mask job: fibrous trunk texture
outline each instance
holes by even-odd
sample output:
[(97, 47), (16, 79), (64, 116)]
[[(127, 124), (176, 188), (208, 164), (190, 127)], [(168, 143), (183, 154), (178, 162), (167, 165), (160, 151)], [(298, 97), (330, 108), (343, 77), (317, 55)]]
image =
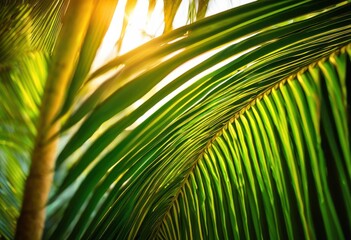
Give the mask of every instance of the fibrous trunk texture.
[(75, 67), (76, 58), (83, 41), (95, 0), (71, 0), (63, 21), (63, 26), (56, 46), (53, 55), (53, 60), (49, 68), (49, 72), (44, 91), (41, 109), (36, 142), (32, 155), (30, 171), (26, 181), (21, 212), (18, 220), (16, 232), (16, 239), (41, 239), (45, 222), (45, 209), (50, 189), (52, 184), (58, 139), (57, 134), (60, 130), (60, 122), (55, 120), (64, 100), (67, 87)]

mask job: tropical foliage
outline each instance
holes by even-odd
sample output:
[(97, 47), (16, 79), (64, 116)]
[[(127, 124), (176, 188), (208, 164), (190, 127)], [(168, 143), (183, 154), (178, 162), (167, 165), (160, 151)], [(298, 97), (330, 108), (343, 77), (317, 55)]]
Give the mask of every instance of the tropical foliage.
[[(259, 1), (212, 16), (175, 30), (170, 30), (179, 2), (165, 1), (165, 34), (123, 55), (118, 56), (90, 74), (90, 70), (118, 1), (92, 1), (83, 14), (86, 19), (85, 25), (74, 18), (81, 7), (78, 3), (66, 6), (64, 1), (47, 4), (33, 0), (21, 5), (8, 3), (0, 12), (1, 22), (14, 25), (5, 30), (0, 30), (0, 168), (0, 234), (5, 238), (13, 238), (23, 196), (23, 190), (31, 159), (33, 164), (35, 153), (42, 145), (59, 139), (58, 150), (54, 156), (55, 174), (46, 208), (44, 238), (53, 239), (252, 239), (348, 239), (351, 235), (351, 146), (350, 142), (351, 24), (351, 3), (347, 1)], [(37, 122), (43, 122), (48, 86), (54, 81), (64, 96), (48, 127), (60, 125), (49, 137), (41, 138), (47, 129)], [(62, 86), (53, 73), (56, 63), (62, 63), (63, 56), (72, 62), (67, 84)], [(203, 15), (207, 1), (192, 1), (200, 19)], [(126, 12), (131, 11), (137, 1), (127, 1)], [(60, 36), (55, 34), (61, 29), (60, 18), (64, 19)], [(151, 11), (155, 1), (149, 1)], [(75, 39), (80, 33), (81, 41)]]

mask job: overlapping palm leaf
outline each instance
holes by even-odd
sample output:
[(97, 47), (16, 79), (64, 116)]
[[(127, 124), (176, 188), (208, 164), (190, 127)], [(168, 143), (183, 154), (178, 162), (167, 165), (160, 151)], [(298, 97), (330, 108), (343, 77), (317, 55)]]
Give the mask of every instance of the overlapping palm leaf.
[[(39, 113), (44, 83), (48, 75), (48, 66), (52, 59), (52, 51), (62, 24), (62, 20), (69, 6), (69, 1), (60, 0), (50, 1), (35, 0), (17, 1), (6, 1), (1, 1), (0, 16), (0, 98), (0, 200), (0, 236), (8, 239), (12, 238), (21, 205), (24, 181), (28, 173), (31, 155), (37, 132), (37, 120)], [(70, 108), (68, 104), (72, 103), (72, 96), (76, 94), (83, 83), (91, 67), (94, 58), (108, 27), (118, 0), (97, 1), (95, 9), (90, 21), (90, 25), (78, 59), (78, 63), (70, 90), (67, 94), (67, 103), (61, 112), (65, 112)]]
[(28, 169), (31, 150), (32, 150), (36, 132), (36, 127), (35, 123), (38, 115), (43, 83), (47, 73), (46, 69), (47, 61), (47, 57), (41, 53), (36, 52), (28, 54), (19, 61), (15, 61), (16, 67), (8, 66), (0, 72), (0, 89), (1, 93), (0, 100), (0, 120), (1, 124), (0, 129), (0, 189), (1, 193), (0, 204), (0, 214), (2, 218), (0, 222), (0, 233), (7, 236), (12, 236), (16, 224), (16, 220), (18, 216), (22, 198), (23, 186)]
[[(348, 237), (350, 227), (350, 183), (351, 179), (349, 114), (350, 50), (351, 28), (351, 4), (347, 1), (309, 1), (257, 2), (210, 17), (191, 25), (170, 32), (108, 63), (92, 74), (88, 73), (118, 1), (97, 1), (69, 88), (66, 92), (66, 102), (57, 121), (64, 121), (55, 179), (48, 210), (45, 237), (54, 239), (79, 238), (87, 239), (182, 238), (293, 238)], [(33, 0), (16, 9), (15, 32), (22, 38), (1, 38), (0, 97), (0, 125), (1, 207), (0, 234), (10, 239), (13, 234), (30, 154), (36, 134), (36, 120), (51, 50), (54, 44), (67, 1), (46, 2)], [(98, 78), (108, 76), (112, 71), (112, 75), (87, 97), (80, 98), (78, 94)], [(197, 18), (203, 17), (208, 1), (200, 1)], [(176, 11), (164, 0), (172, 21)], [(10, 44), (15, 39), (18, 47), (11, 51)], [(154, 1), (150, 1), (149, 9), (153, 9)], [(126, 6), (134, 5), (132, 0)]]
[(160, 239), (243, 239), (260, 238), (271, 239), (344, 239), (350, 235), (351, 213), (351, 165), (349, 113), (350, 93), (345, 89), (350, 89), (351, 45), (330, 57), (308, 67), (297, 74), (281, 81), (248, 104), (221, 129), (199, 159), (164, 218), (156, 235)]
[[(345, 128), (346, 111), (342, 112), (340, 106), (346, 106), (346, 100), (334, 111), (332, 107), (321, 110), (334, 113), (320, 125), (337, 123), (334, 132), (325, 127), (321, 134), (318, 130), (318, 116), (311, 115), (317, 108), (312, 97), (297, 103), (292, 100), (321, 85), (313, 85), (315, 77), (302, 81), (306, 75), (299, 75), (299, 81), (290, 80), (281, 92), (272, 89), (274, 99), (267, 97), (276, 107), (247, 113), (243, 109), (289, 76), (293, 76), (302, 69), (339, 50), (350, 42), (351, 30), (350, 5), (347, 1), (337, 4), (326, 1), (316, 2), (285, 1), (278, 3), (257, 2), (211, 17), (189, 26), (171, 32), (117, 58), (93, 74), (91, 79), (113, 69), (116, 73), (92, 93), (68, 119), (63, 129), (67, 130), (79, 123), (79, 127), (58, 156), (57, 174), (64, 173), (63, 181), (57, 180), (58, 186), (51, 201), (57, 207), (49, 215), (47, 236), (56, 237), (115, 239), (184, 236), (195, 230), (193, 238), (208, 235), (212, 237), (251, 236), (288, 237), (317, 235), (313, 224), (325, 226), (327, 237), (344, 235), (348, 225), (340, 222), (340, 208), (334, 210), (335, 203), (326, 182), (326, 157), (318, 145), (322, 133), (338, 170), (345, 165), (344, 174), (336, 175), (336, 185), (350, 180), (349, 145), (347, 123)], [(242, 190), (243, 199), (235, 195), (236, 207), (225, 206), (233, 199), (236, 183), (234, 179), (222, 186), (216, 175), (219, 167), (233, 179), (236, 172), (217, 164), (220, 157), (223, 164), (232, 164), (237, 168), (242, 165), (246, 175), (242, 176), (249, 188)], [(172, 79), (173, 80), (156, 91), (156, 86), (176, 69), (206, 52), (206, 58)], [(311, 196), (306, 196), (306, 190), (313, 188), (307, 184), (316, 184), (315, 202), (322, 201), (321, 205), (312, 207)], [(339, 200), (347, 211), (349, 195), (346, 186), (341, 186), (342, 196)], [(252, 144), (261, 139), (271, 147), (264, 150)], [(282, 219), (284, 223), (277, 231), (268, 225)], [(342, 75), (342, 65), (350, 62), (346, 60), (332, 66)], [(236, 137), (240, 140), (233, 145), (223, 136)], [(335, 84), (338, 75), (332, 77), (324, 84)], [(316, 223), (315, 216), (320, 208), (322, 220)], [(232, 154), (221, 155), (219, 151), (228, 151), (231, 146)], [(329, 70), (320, 67), (326, 79)], [(231, 132), (221, 131), (224, 126), (230, 126)], [(271, 123), (271, 130), (259, 129), (267, 125)], [(227, 219), (222, 213), (231, 208)], [(300, 92), (296, 92), (296, 83), (301, 84)], [(299, 200), (293, 204), (290, 199), (297, 196)], [(342, 156), (338, 151), (339, 145), (343, 149)], [(66, 175), (64, 170), (73, 163)], [(202, 212), (193, 211), (197, 205)], [(296, 209), (295, 217), (288, 216)], [(328, 99), (324, 93), (318, 98)], [(200, 228), (191, 229), (197, 224), (201, 224)], [(336, 139), (341, 143), (336, 145), (332, 139)], [(233, 122), (233, 116), (241, 116)], [(263, 206), (267, 212), (261, 213)], [(299, 121), (312, 121), (303, 124)], [(260, 194), (266, 188), (266, 194)], [(266, 218), (260, 216), (269, 213)], [(339, 98), (343, 95), (334, 94)], [(301, 117), (295, 115), (298, 111)]]
[[(23, 186), (30, 162), (30, 156), (36, 133), (36, 122), (39, 112), (44, 83), (47, 73), (48, 56), (53, 45), (57, 34), (60, 3), (51, 3), (44, 7), (35, 6), (30, 2), (25, 3), (17, 1), (1, 2), (0, 17), (0, 93), (0, 198), (0, 234), (7, 238), (13, 235), (22, 199)], [(47, 22), (47, 18), (51, 18), (51, 26), (41, 27)]]

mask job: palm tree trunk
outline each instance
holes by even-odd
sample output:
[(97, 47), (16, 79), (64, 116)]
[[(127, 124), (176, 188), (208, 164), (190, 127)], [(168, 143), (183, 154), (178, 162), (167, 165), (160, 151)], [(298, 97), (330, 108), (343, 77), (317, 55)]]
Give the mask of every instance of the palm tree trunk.
[(56, 154), (58, 139), (57, 134), (60, 130), (60, 125), (59, 121), (54, 121), (62, 106), (67, 88), (69, 82), (73, 73), (78, 53), (84, 39), (95, 0), (71, 0), (66, 14), (64, 18), (63, 27), (54, 51), (53, 60), (50, 66), (43, 97), (41, 109), (36, 142), (32, 155), (32, 160), (29, 175), (26, 181), (22, 207), (16, 230), (16, 239), (41, 239), (45, 221), (45, 209), (50, 189), (52, 184)]

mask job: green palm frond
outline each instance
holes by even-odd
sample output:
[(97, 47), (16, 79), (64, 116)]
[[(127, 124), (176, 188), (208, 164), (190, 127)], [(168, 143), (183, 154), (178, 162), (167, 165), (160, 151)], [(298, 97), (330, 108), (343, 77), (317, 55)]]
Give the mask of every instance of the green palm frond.
[[(99, 47), (105, 35), (110, 22), (113, 16), (116, 7), (119, 2), (115, 0), (108, 1), (97, 1), (95, 9), (90, 21), (90, 24), (84, 44), (82, 47), (79, 58), (77, 67), (75, 71), (74, 76), (71, 82), (64, 106), (60, 115), (63, 116), (74, 104), (74, 99), (79, 91), (86, 83), (90, 81), (88, 74), (90, 73), (91, 67)], [(129, 26), (129, 18), (135, 7), (138, 2), (137, 0), (128, 0), (124, 6), (123, 21), (120, 33), (120, 37), (116, 44), (117, 52), (120, 52), (123, 42)], [(164, 32), (168, 32), (173, 29), (173, 22), (176, 15), (179, 10), (179, 6), (182, 1), (169, 1), (163, 0), (164, 8), (164, 21), (165, 23)], [(196, 19), (201, 19), (204, 17), (208, 7), (208, 1), (200, 1), (198, 7), (194, 11), (199, 13)], [(149, 1), (149, 14), (152, 13), (156, 4), (156, 1)], [(192, 1), (191, 4), (195, 4), (198, 1)]]
[[(0, 213), (1, 217), (0, 226), (0, 234), (7, 238), (13, 235), (21, 204), (23, 192), (23, 187), (30, 163), (30, 156), (36, 136), (36, 123), (39, 112), (44, 81), (47, 75), (48, 53), (53, 44), (50, 38), (50, 29), (45, 32), (37, 26), (43, 21), (31, 4), (27, 3), (8, 2), (1, 6), (0, 13), (0, 88), (0, 193)], [(42, 36), (41, 43), (34, 37), (36, 34)], [(51, 34), (57, 34), (53, 32)]]
[(9, 236), (13, 235), (14, 230), (18, 216), (22, 198), (23, 186), (30, 162), (29, 161), (36, 133), (36, 122), (39, 110), (39, 106), (43, 89), (43, 83), (46, 77), (47, 71), (46, 67), (47, 63), (47, 56), (41, 53), (37, 52), (28, 54), (15, 62), (15, 65), (10, 65), (0, 71), (0, 123), (0, 189), (1, 193), (0, 204), (0, 215), (2, 216), (0, 228), (0, 233)]
[[(47, 77), (48, 66), (52, 59), (52, 51), (62, 24), (62, 20), (70, 6), (70, 1), (59, 0), (54, 1), (28, 0), (26, 1), (2, 1), (0, 12), (0, 85), (1, 94), (0, 99), (0, 169), (0, 189), (1, 193), (0, 204), (0, 213), (2, 217), (0, 223), (0, 236), (7, 238), (13, 236), (20, 208), (23, 191), (23, 186), (30, 164), (30, 159), (37, 133), (37, 120), (40, 113), (39, 107), (42, 101), (44, 81)], [(83, 83), (90, 69), (98, 48), (105, 34), (118, 1), (97, 1), (95, 10), (91, 18), (89, 28), (84, 43), (80, 52), (80, 56), (70, 90), (67, 94), (67, 105), (72, 104), (72, 98), (76, 93)], [(66, 112), (70, 107), (65, 107), (62, 112)], [(133, 1), (128, 1), (128, 5)], [(152, 5), (149, 10), (152, 11)]]
[[(52, 199), (53, 204), (68, 199), (64, 212), (61, 207), (51, 212), (53, 219), (61, 218), (57, 225), (49, 218), (50, 226), (47, 234), (56, 237), (118, 239), (135, 238), (192, 236), (196, 238), (200, 236), (217, 238), (237, 236), (278, 237), (313, 236), (317, 235), (314, 225), (323, 226), (330, 224), (326, 229), (327, 238), (335, 235), (341, 237), (345, 234), (345, 224), (340, 223), (339, 215), (333, 207), (335, 203), (326, 181), (325, 158), (320, 150), (312, 148), (321, 140), (316, 129), (319, 124), (315, 117), (304, 125), (295, 125), (300, 121), (304, 121), (316, 108), (309, 99), (296, 105), (292, 100), (303, 93), (275, 94), (274, 104), (281, 104), (246, 117), (245, 107), (259, 99), (285, 79), (294, 76), (303, 69), (336, 52), (349, 43), (351, 34), (350, 4), (346, 2), (335, 4), (327, 1), (317, 2), (309, 1), (303, 2), (286, 1), (277, 3), (258, 2), (225, 12), (171, 32), (115, 59), (93, 74), (92, 79), (110, 70), (117, 69), (115, 75), (102, 84), (68, 119), (63, 129), (67, 130), (79, 122), (79, 127), (58, 156), (57, 172), (65, 175), (62, 182), (58, 181), (58, 187)], [(221, 213), (230, 209), (220, 201), (228, 198), (228, 205), (236, 187), (234, 180), (222, 187), (219, 172), (227, 172), (228, 178), (234, 178), (235, 170), (226, 168), (216, 161), (221, 158), (226, 165), (233, 158), (247, 176), (240, 176), (249, 189), (240, 189), (242, 198), (235, 199), (237, 207), (231, 209), (228, 218)], [(224, 137), (217, 133), (238, 114), (239, 118), (230, 125), (236, 137), (240, 143), (235, 142), (233, 153), (223, 156), (218, 152), (230, 150), (211, 146)], [(206, 53), (210, 54), (205, 59), (179, 75), (158, 91), (152, 90), (176, 69), (196, 57)], [(262, 137), (273, 148), (260, 151), (251, 144), (261, 135), (258, 124), (268, 125), (283, 130), (279, 134), (272, 130)], [(327, 199), (318, 207), (312, 205), (310, 196), (306, 197), (306, 184), (318, 184), (314, 200)], [(302, 142), (288, 148), (292, 140), (289, 134), (297, 135)], [(348, 141), (342, 141), (345, 156), (349, 155)], [(283, 220), (278, 231), (268, 225)], [(269, 113), (268, 122), (254, 123)], [(288, 97), (292, 101), (287, 110), (283, 100)], [(344, 205), (349, 196), (346, 190), (341, 200)], [(195, 221), (200, 227), (193, 232), (191, 221)], [(295, 112), (306, 114), (300, 118), (290, 115)], [(322, 221), (314, 219), (320, 209)], [(276, 209), (272, 209), (272, 202), (278, 201)], [(130, 107), (137, 101), (143, 102), (136, 107)], [(296, 196), (299, 200), (292, 203), (290, 199)], [(334, 132), (327, 132), (328, 136), (335, 136)], [(328, 143), (336, 153), (335, 145)], [(262, 189), (267, 189), (266, 194), (261, 195)], [(304, 160), (312, 161), (302, 166)], [(346, 157), (342, 164), (349, 162)], [(63, 173), (69, 167), (68, 174)]]
[[(351, 234), (351, 155), (350, 137), (351, 1), (258, 1), (203, 19), (211, 1), (199, 0), (188, 1), (188, 20), (195, 23), (173, 30), (173, 23), (182, 1), (163, 1), (165, 26), (163, 35), (125, 54), (116, 57), (93, 72), (92, 65), (119, 0), (77, 1), (52, 1), (28, 0), (5, 4), (0, 10), (0, 33), (0, 214), (0, 237), (13, 238), (22, 198), (24, 184), (32, 157), (32, 168), (45, 162), (47, 168), (40, 168), (27, 178), (26, 184), (37, 177), (49, 180), (56, 160), (54, 181), (47, 206), (44, 239), (246, 239), (256, 238), (275, 239), (347, 239)], [(127, 16), (139, 1), (127, 0), (125, 4), (126, 15), (117, 45), (122, 42), (128, 23)], [(38, 154), (48, 146), (55, 148), (58, 140), (59, 151), (42, 160)], [(150, 15), (158, 2), (150, 0), (148, 10)], [(33, 215), (38, 214), (28, 204), (23, 209)], [(38, 206), (41, 213), (47, 197)], [(35, 233), (38, 239), (43, 234), (40, 229)], [(92, 90), (92, 85), (105, 79)], [(20, 217), (21, 227), (26, 224)], [(39, 116), (43, 125), (38, 126)]]
[(351, 195), (350, 191), (351, 177), (350, 129), (347, 123), (347, 94), (346, 89), (350, 84), (350, 79), (345, 79), (350, 73), (350, 56), (351, 45), (330, 57), (308, 67), (297, 74), (281, 81), (248, 104), (225, 125), (207, 147), (188, 177), (164, 218), (155, 237), (162, 239), (249, 239), (253, 237), (268, 239), (342, 239), (348, 236), (351, 225)]
[[(30, 14), (31, 10), (28, 4), (23, 4), (19, 5), (15, 3), (11, 3), (13, 4), (8, 4), (2, 7), (0, 11), (0, 20), (1, 24), (0, 37), (0, 55), (1, 53), (0, 63), (4, 64), (4, 63), (12, 60), (16, 57), (23, 52), (27, 51), (32, 48), (31, 36), (32, 28), (32, 22)], [(17, 47), (12, 48), (13, 44)], [(19, 35), (22, 37), (17, 37)]]

